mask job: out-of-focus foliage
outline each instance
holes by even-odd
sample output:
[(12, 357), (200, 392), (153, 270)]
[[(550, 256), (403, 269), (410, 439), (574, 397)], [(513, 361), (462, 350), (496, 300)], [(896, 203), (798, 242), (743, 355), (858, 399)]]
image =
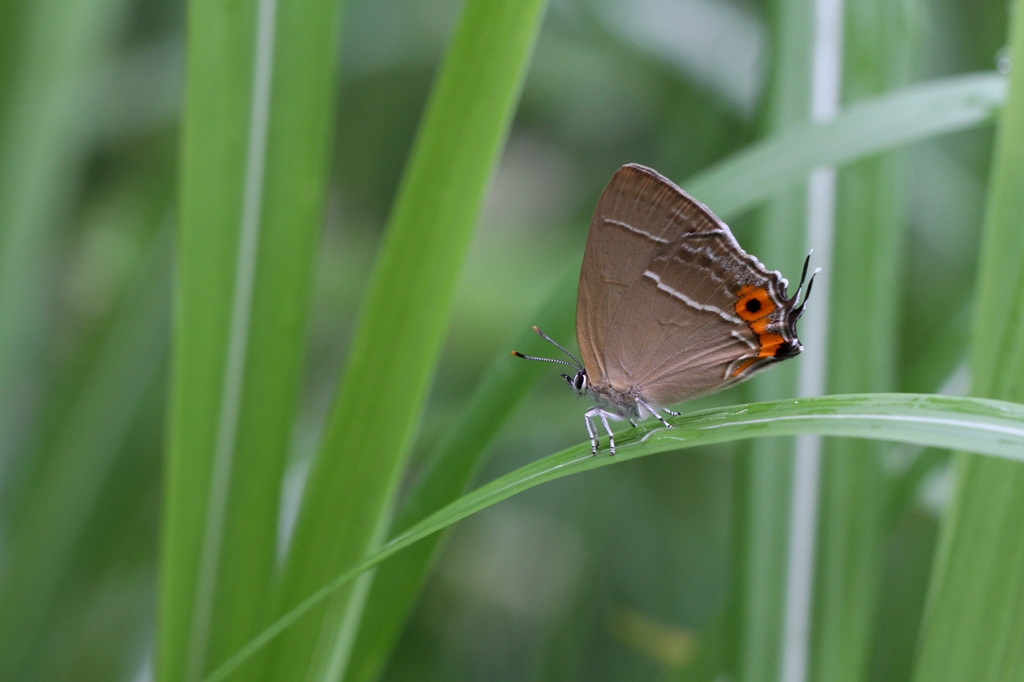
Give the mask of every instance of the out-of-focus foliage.
[[(0, 678), (16, 680), (148, 680), (154, 654), (162, 477), (186, 26), (184, 0), (6, 0), (0, 4)], [(493, 362), (512, 362), (507, 343), (538, 321), (531, 317), (579, 256), (595, 200), (614, 170), (627, 161), (649, 165), (680, 182), (787, 124), (778, 117), (780, 18), (793, 0), (554, 0), (548, 8), (504, 152), (461, 275), (449, 330), (401, 491), (411, 492), (449, 438), (481, 376)], [(736, 603), (744, 598), (733, 562), (746, 523), (739, 495), (749, 490), (735, 444), (725, 444), (603, 468), (541, 486), (465, 520), (446, 539), (396, 643), (358, 679), (411, 680), (625, 680), (736, 672), (742, 647)], [(331, 170), (316, 256), (297, 409), (282, 491), (279, 547), (287, 543), (311, 457), (317, 450), (381, 238), (438, 65), (463, 7), (458, 1), (348, 0), (341, 15)], [(844, 230), (870, 232), (841, 280), (844, 290), (807, 311), (837, 321), (849, 348), (876, 348), (878, 328), (855, 319), (858, 275), (891, 281), (885, 312), (884, 375), (869, 386), (829, 383), (835, 389), (962, 393), (992, 135), (984, 127), (920, 142), (841, 180)], [(905, 681), (911, 673), (938, 528), (952, 480), (941, 453), (889, 447), (876, 455), (884, 496), (872, 510), (871, 626), (857, 650), (859, 679)], [(848, 0), (844, 104), (904, 83), (1007, 66), (1008, 5), (996, 0), (920, 0), (891, 3), (908, 13), (893, 29), (868, 34), (860, 0)], [(552, 370), (497, 432), (475, 477), (486, 481), (585, 439), (583, 408)], [(758, 245), (766, 265), (794, 279), (804, 250), (777, 256), (767, 216), (752, 211), (730, 222), (743, 245)], [(871, 353), (830, 358), (843, 377), (856, 376)], [(738, 390), (688, 404), (687, 410), (742, 401)], [(885, 75), (869, 56), (899, 54), (901, 73)], [(870, 257), (900, 248), (880, 274)], [(885, 225), (900, 230), (899, 245), (879, 235)], [(569, 318), (558, 340), (573, 347)], [(849, 206), (884, 199), (884, 210)], [(864, 187), (892, 189), (881, 199)]]

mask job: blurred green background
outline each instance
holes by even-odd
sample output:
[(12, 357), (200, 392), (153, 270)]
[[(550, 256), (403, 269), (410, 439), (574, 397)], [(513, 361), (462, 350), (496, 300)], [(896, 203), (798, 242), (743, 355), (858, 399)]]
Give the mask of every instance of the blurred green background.
[[(0, 657), (9, 661), (4, 680), (146, 680), (153, 675), (164, 439), (185, 47), (186, 4), (180, 0), (5, 0), (0, 6), (0, 600)], [(577, 266), (595, 200), (615, 169), (629, 161), (651, 166), (679, 183), (771, 132), (803, 120), (780, 104), (801, 74), (787, 71), (788, 21), (811, 5), (783, 0), (553, 0), (546, 12), (514, 122), (459, 280), (455, 307), (405, 480), (411, 482), (460, 415), (482, 372), (528, 327), (566, 268)], [(735, 671), (739, 642), (721, 634), (739, 627), (736, 557), (751, 526), (744, 526), (752, 444), (731, 444), (609, 467), (542, 486), (469, 518), (450, 533), (381, 680), (609, 680), (712, 679), (692, 666), (696, 642), (715, 631), (725, 669)], [(303, 477), (318, 445), (381, 237), (436, 70), (463, 4), (455, 1), (349, 0), (342, 13), (330, 179), (318, 240), (301, 384), (282, 496), (281, 537), (294, 520)], [(814, 299), (807, 315), (829, 316), (868, 356), (834, 355), (827, 361), (831, 377), (874, 375), (874, 383), (831, 386), (830, 392), (884, 390), (964, 393), (968, 330), (993, 133), (984, 127), (916, 143), (875, 163), (873, 181), (840, 174), (838, 218), (856, 223), (885, 202), (887, 214), (867, 246), (895, 263), (879, 297), (892, 311), (883, 331), (843, 306), (878, 284), (869, 273), (844, 273), (830, 299)], [(941, 516), (951, 489), (945, 454), (873, 445), (888, 498), (872, 546), (878, 574), (869, 591), (875, 611), (854, 679), (908, 680)], [(917, 81), (996, 68), (1008, 37), (1008, 3), (989, 0), (846, 1), (843, 104)], [(495, 437), (476, 479), (485, 481), (585, 439), (581, 404), (554, 370), (544, 376)], [(773, 226), (787, 211), (777, 203), (729, 221), (742, 244), (794, 280), (806, 248), (773, 239)], [(769, 375), (685, 409), (747, 401), (787, 391)], [(568, 318), (558, 339), (574, 347)], [(542, 354), (541, 342), (518, 350)]]

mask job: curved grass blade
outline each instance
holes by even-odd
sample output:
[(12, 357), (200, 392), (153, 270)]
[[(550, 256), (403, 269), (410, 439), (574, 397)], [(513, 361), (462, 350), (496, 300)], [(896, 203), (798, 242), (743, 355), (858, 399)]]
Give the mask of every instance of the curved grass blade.
[(1006, 78), (994, 72), (931, 80), (852, 104), (831, 122), (794, 129), (753, 145), (707, 170), (683, 187), (720, 215), (735, 215), (753, 207), (806, 178), (810, 171), (821, 165), (840, 165), (917, 141), (990, 123), (1006, 98)]
[(458, 499), (406, 530), (305, 598), (206, 678), (206, 682), (221, 681), (243, 662), (350, 581), (402, 549), (482, 509), (541, 484), (572, 474), (661, 452), (749, 438), (811, 434), (875, 439), (954, 449), (967, 449), (980, 454), (1024, 462), (1024, 405), (984, 399), (912, 394), (858, 394), (766, 402), (711, 409), (672, 418), (673, 429), (631, 429), (618, 435), (616, 456), (591, 456), (589, 441), (542, 459), (499, 478)]

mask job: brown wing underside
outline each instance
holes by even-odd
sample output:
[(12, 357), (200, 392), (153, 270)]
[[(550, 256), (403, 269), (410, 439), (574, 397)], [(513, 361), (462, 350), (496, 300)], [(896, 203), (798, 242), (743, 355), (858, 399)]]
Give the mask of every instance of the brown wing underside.
[[(594, 386), (610, 385), (616, 391), (639, 390), (648, 401), (663, 406), (708, 393), (744, 378), (774, 359), (758, 352), (766, 333), (785, 329), (785, 281), (776, 273), (770, 273), (740, 248), (726, 226), (701, 205), (654, 171), (630, 164), (619, 170), (603, 193), (592, 220), (580, 280), (577, 311), (577, 338), (588, 374)], [(741, 288), (762, 286), (770, 302), (755, 330), (748, 313), (736, 310)], [(756, 361), (744, 366), (747, 355)]]

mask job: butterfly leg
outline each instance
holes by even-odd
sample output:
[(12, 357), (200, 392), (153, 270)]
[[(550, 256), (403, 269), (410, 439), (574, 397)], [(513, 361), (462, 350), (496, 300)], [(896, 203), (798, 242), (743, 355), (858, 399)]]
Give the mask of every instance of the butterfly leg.
[(607, 433), (608, 433), (610, 446), (610, 452), (611, 456), (615, 456), (615, 445), (614, 436), (609, 424), (605, 411), (598, 409), (598, 414)]
[[(637, 404), (641, 409), (646, 411), (657, 418), (666, 428), (673, 428), (673, 426), (664, 419), (659, 412), (648, 403), (640, 399), (637, 399)], [(667, 410), (667, 412), (671, 412)]]
[(672, 416), (680, 416), (682, 412), (677, 412), (666, 408), (662, 408), (664, 412), (665, 412)]
[(592, 455), (596, 456), (599, 446), (599, 442), (595, 427), (592, 421), (593, 415), (599, 411), (598, 407), (591, 410), (585, 413), (585, 423), (592, 445)]

